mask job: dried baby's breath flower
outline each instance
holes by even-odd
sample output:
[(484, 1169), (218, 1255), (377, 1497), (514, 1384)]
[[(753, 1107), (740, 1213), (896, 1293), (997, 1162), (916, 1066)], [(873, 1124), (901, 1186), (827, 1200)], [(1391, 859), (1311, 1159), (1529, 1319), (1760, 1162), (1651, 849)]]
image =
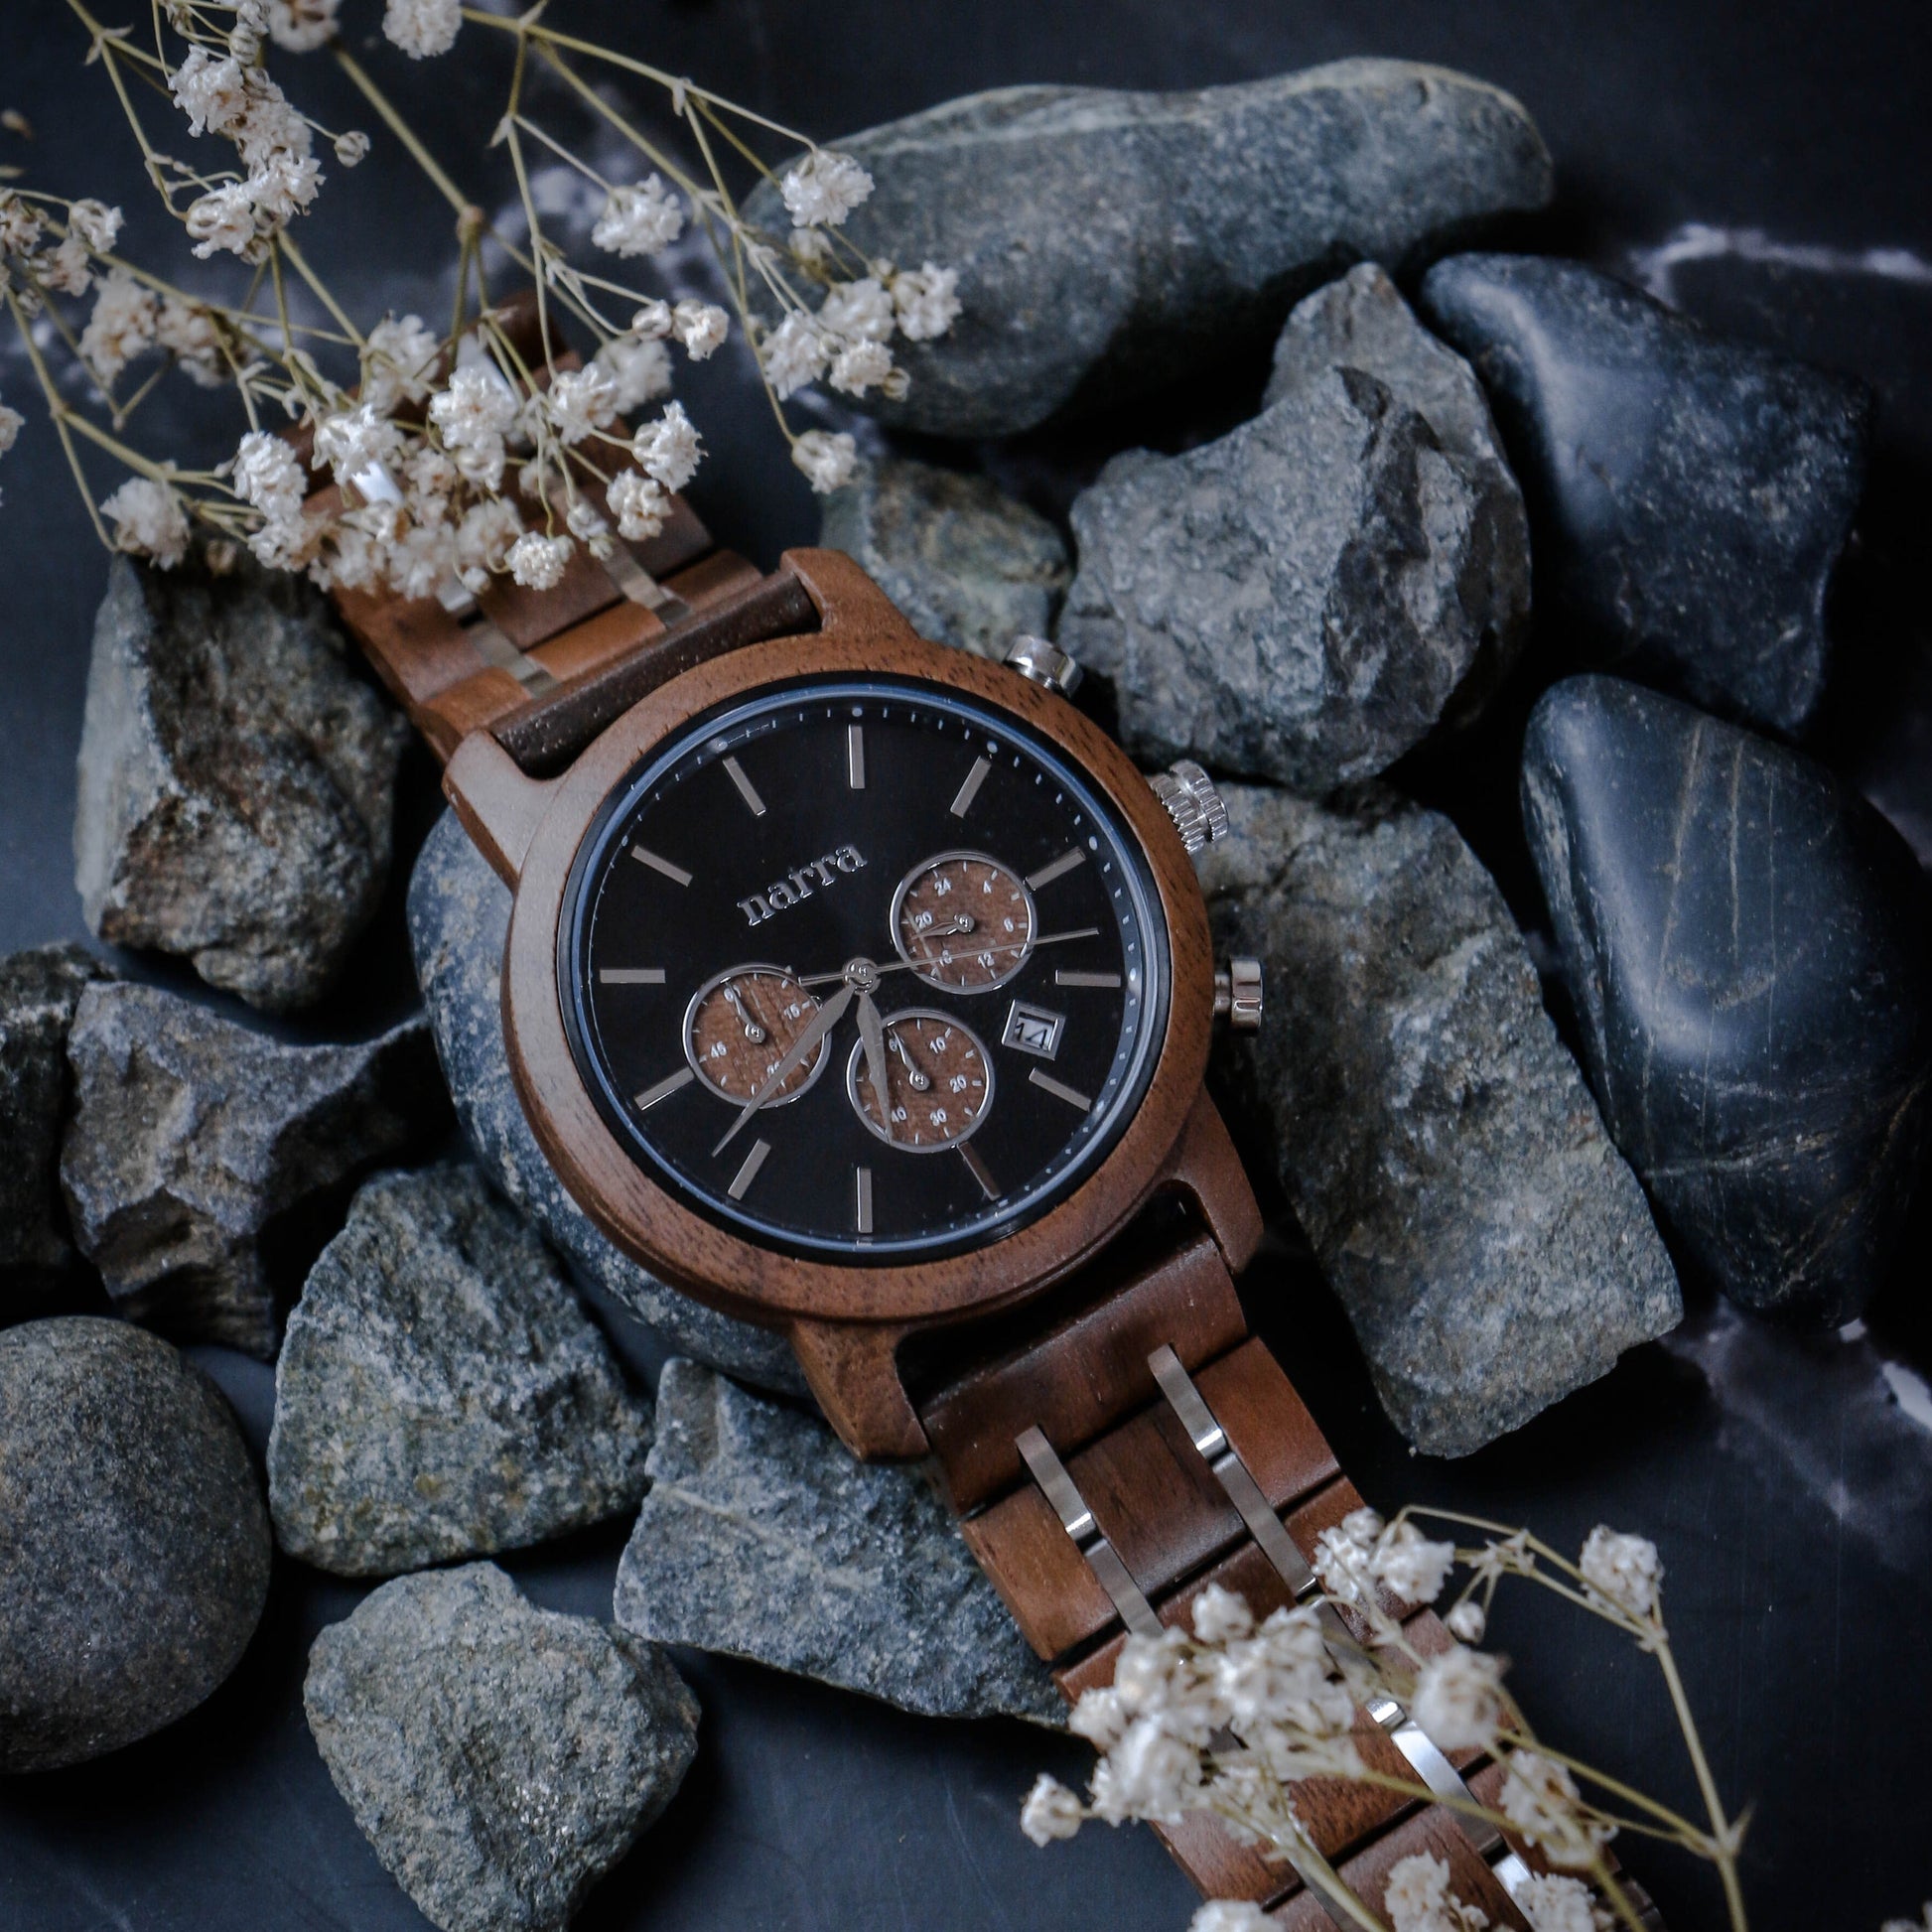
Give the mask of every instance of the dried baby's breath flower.
[(860, 342), (843, 346), (832, 359), (828, 380), (833, 388), (855, 396), (863, 396), (870, 388), (888, 383), (896, 372), (890, 349), (878, 343)]
[[(1613, 1932), (1615, 1918), (1599, 1905), (1587, 1886), (1574, 1877), (1554, 1874), (1529, 1876), (1512, 1896), (1535, 1932)], [(1922, 1932), (1918, 1926), (1899, 1927), (1899, 1932)]]
[(871, 195), (875, 184), (871, 175), (852, 157), (826, 150), (814, 150), (786, 174), (781, 184), (782, 197), (794, 223), (802, 227), (838, 225)]
[(1198, 1908), (1189, 1923), (1188, 1932), (1271, 1932), (1271, 1923), (1261, 1907), (1249, 1901), (1211, 1900)]
[(283, 438), (253, 430), (242, 437), (232, 464), (232, 483), (237, 494), (256, 508), (271, 522), (289, 522), (299, 517), (305, 493), (304, 478), (293, 450)]
[(353, 169), (369, 154), (371, 143), (367, 134), (359, 130), (349, 130), (337, 137), (333, 144), (333, 151), (339, 163), (345, 169)]
[(1647, 1620), (1657, 1612), (1663, 1570), (1656, 1546), (1642, 1536), (1614, 1532), (1600, 1524), (1591, 1531), (1583, 1549), (1579, 1566), (1587, 1585), (1598, 1595), (1638, 1620)]
[(493, 367), (479, 363), (456, 369), (447, 389), (430, 398), (428, 416), (465, 478), (492, 492), (500, 483), (506, 460), (505, 438), (517, 421), (518, 403), (508, 385)]
[(1371, 1562), (1376, 1581), (1398, 1598), (1417, 1603), (1433, 1602), (1441, 1592), (1454, 1559), (1454, 1545), (1428, 1540), (1411, 1522), (1401, 1521), (1390, 1527), (1378, 1540)]
[(1510, 1754), (1498, 1802), (1503, 1815), (1532, 1844), (1543, 1848), (1552, 1863), (1561, 1866), (1584, 1866), (1591, 1863), (1600, 1847), (1612, 1834), (1611, 1829), (1585, 1812), (1575, 1780), (1566, 1765), (1524, 1748)]
[(155, 295), (124, 268), (114, 268), (100, 282), (91, 316), (79, 339), (80, 353), (89, 370), (103, 386), (110, 385), (128, 364), (155, 345), (159, 311)]
[(226, 381), (231, 373), (222, 351), (214, 319), (208, 310), (169, 294), (161, 299), (155, 326), (156, 345), (170, 354), (200, 387), (215, 387)]
[(1082, 1808), (1076, 1795), (1049, 1775), (1041, 1773), (1029, 1793), (1022, 1810), (1021, 1825), (1025, 1835), (1037, 1846), (1075, 1837), (1082, 1822)]
[(191, 135), (199, 136), (206, 132), (223, 134), (238, 126), (250, 102), (245, 69), (232, 55), (214, 57), (206, 46), (195, 46), (169, 79), (170, 90), (178, 107), (187, 116)]
[(1466, 1598), (1453, 1606), (1445, 1617), (1445, 1623), (1450, 1634), (1465, 1643), (1480, 1643), (1486, 1631), (1486, 1613), (1481, 1603), (1472, 1598)]
[(675, 241), (683, 231), (685, 218), (682, 204), (654, 172), (641, 183), (613, 189), (592, 231), (593, 243), (623, 258), (654, 255)]
[(698, 431), (680, 404), (670, 402), (658, 420), (637, 434), (632, 445), (633, 460), (642, 471), (672, 492), (684, 489), (698, 469), (703, 453)]
[(608, 374), (594, 363), (581, 370), (559, 372), (542, 398), (542, 414), (565, 445), (575, 445), (614, 420), (617, 412), (615, 388)]
[(1425, 1661), (1418, 1672), (1411, 1711), (1422, 1727), (1443, 1750), (1492, 1747), (1506, 1711), (1500, 1688), (1502, 1660), (1457, 1646)]
[(1383, 1900), (1395, 1932), (1481, 1932), (1490, 1924), (1486, 1913), (1473, 1906), (1463, 1904), (1450, 1889), (1450, 1870), (1447, 1863), (1425, 1853), (1404, 1858), (1390, 1867)]
[(645, 340), (633, 335), (615, 337), (600, 348), (593, 361), (611, 380), (619, 413), (626, 413), (669, 393), (672, 386), (672, 366), (669, 352), (661, 340)]
[(672, 312), (671, 330), (693, 360), (706, 360), (727, 340), (729, 333), (729, 317), (724, 309), (716, 305), (687, 300), (678, 302)]
[(627, 470), (617, 475), (607, 490), (607, 502), (613, 514), (618, 517), (620, 533), (627, 542), (643, 542), (659, 534), (670, 509), (668, 497), (661, 484), (635, 471)]
[(562, 581), (573, 549), (572, 540), (568, 536), (547, 537), (535, 532), (524, 532), (511, 546), (507, 554), (507, 565), (513, 580), (525, 588), (542, 591), (552, 589)]
[(430, 394), (442, 352), (442, 344), (416, 315), (386, 318), (369, 331), (362, 353), (361, 399), (383, 414), (391, 413), (401, 401), (420, 402)]
[(792, 446), (792, 462), (806, 477), (815, 492), (828, 493), (851, 480), (857, 461), (856, 442), (850, 434), (813, 430), (800, 435)]
[(1192, 1619), (1195, 1634), (1203, 1643), (1220, 1643), (1249, 1636), (1253, 1629), (1253, 1616), (1244, 1598), (1218, 1585), (1209, 1584), (1198, 1595), (1193, 1606)]
[(871, 276), (835, 285), (821, 303), (817, 319), (822, 330), (855, 342), (885, 343), (889, 341), (897, 324), (893, 296), (879, 280)]
[(911, 341), (931, 341), (946, 334), (963, 309), (956, 294), (958, 271), (927, 262), (918, 270), (900, 272), (893, 281), (892, 290), (900, 330)]
[(514, 507), (503, 499), (491, 497), (472, 506), (464, 515), (456, 531), (456, 561), (466, 583), (473, 591), (482, 587), (487, 573), (505, 568), (510, 550), (522, 533), (521, 521)]
[(778, 399), (785, 400), (823, 373), (828, 359), (828, 341), (813, 319), (794, 311), (766, 336), (759, 350), (764, 375)]
[(313, 51), (325, 45), (334, 37), (341, 0), (269, 0), (267, 11), (267, 32), (276, 45), (290, 52), (299, 53)]
[(403, 437), (399, 426), (379, 413), (371, 403), (360, 403), (320, 418), (316, 423), (314, 444), (316, 465), (330, 468), (339, 483), (353, 483), (367, 473), (382, 470), (401, 453)]
[(0, 456), (4, 456), (12, 450), (25, 423), (25, 418), (18, 412), (0, 402)]
[(462, 23), (460, 0), (387, 0), (381, 30), (389, 41), (416, 60), (443, 55), (453, 47)]
[(231, 183), (209, 192), (191, 205), (186, 217), (187, 230), (197, 244), (193, 251), (198, 258), (207, 259), (218, 252), (231, 252), (245, 259), (254, 259), (260, 242), (254, 203), (247, 183)]
[(146, 558), (165, 570), (176, 567), (186, 555), (190, 532), (188, 516), (178, 491), (156, 480), (138, 476), (127, 480), (99, 505), (101, 510), (114, 524), (113, 540), (116, 549)]
[(1202, 1769), (1199, 1752), (1172, 1734), (1156, 1717), (1138, 1718), (1097, 1765), (1090, 1789), (1093, 1814), (1113, 1825), (1137, 1818), (1157, 1823), (1176, 1823), (1192, 1808), (1188, 1801), (1201, 1782)]
[(67, 221), (69, 233), (95, 254), (103, 254), (112, 251), (124, 221), (122, 208), (109, 206), (97, 200), (86, 199), (72, 203), (68, 211)]

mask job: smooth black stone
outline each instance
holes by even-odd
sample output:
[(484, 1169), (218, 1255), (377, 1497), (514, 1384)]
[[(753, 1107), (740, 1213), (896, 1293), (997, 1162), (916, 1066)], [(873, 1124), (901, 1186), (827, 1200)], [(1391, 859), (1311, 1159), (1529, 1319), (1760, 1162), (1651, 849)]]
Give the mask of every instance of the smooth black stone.
[(1795, 735), (1817, 711), (1828, 671), (1827, 593), (1863, 493), (1871, 400), (1863, 385), (1750, 345), (1715, 337), (1627, 285), (1580, 263), (1525, 256), (1466, 254), (1438, 263), (1423, 280), (1419, 305), (1426, 320), (1472, 363), (1485, 386), (1530, 509), (1538, 609), (1580, 624), (1596, 660), (1670, 687), (1712, 712)]
[(1744, 1308), (1840, 1324), (1861, 1311), (1898, 1240), (1925, 1156), (1932, 1071), (1932, 897), (1906, 843), (1872, 808), (1810, 759), (1626, 681), (1587, 675), (1554, 686), (1532, 714), (1521, 774), (1526, 823), (1579, 1020), (1582, 1051), (1611, 1134), (1646, 1185), (1679, 1257)]

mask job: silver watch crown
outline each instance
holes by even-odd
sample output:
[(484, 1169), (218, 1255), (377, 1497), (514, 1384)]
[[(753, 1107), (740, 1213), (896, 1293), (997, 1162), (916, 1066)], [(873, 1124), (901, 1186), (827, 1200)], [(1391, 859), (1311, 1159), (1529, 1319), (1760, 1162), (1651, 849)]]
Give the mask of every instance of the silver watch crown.
[(1017, 635), (1006, 653), (1005, 663), (1021, 675), (1064, 697), (1070, 697), (1081, 681), (1083, 672), (1073, 658), (1046, 638), (1029, 634)]
[(1192, 759), (1179, 759), (1166, 772), (1154, 775), (1149, 781), (1180, 833), (1185, 850), (1192, 853), (1225, 836), (1229, 828), (1226, 805), (1204, 769)]
[(1230, 1031), (1247, 1033), (1259, 1031), (1263, 1019), (1265, 989), (1262, 962), (1250, 956), (1232, 956), (1215, 972), (1213, 1012), (1216, 1018), (1225, 1018)]

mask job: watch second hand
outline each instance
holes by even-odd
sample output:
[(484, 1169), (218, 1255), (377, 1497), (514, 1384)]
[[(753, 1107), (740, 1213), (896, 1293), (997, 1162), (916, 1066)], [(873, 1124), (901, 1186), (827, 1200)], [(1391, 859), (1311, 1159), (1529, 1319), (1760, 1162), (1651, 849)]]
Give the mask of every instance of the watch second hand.
[(854, 990), (849, 984), (821, 1008), (816, 1018), (780, 1059), (766, 1080), (748, 1102), (714, 1150), (714, 1157), (723, 1150), (746, 1124), (771, 1097), (842, 1016), (854, 997)]
[[(1000, 955), (1059, 943), (1099, 935), (1101, 928), (1093, 926), (1043, 935), (1035, 940), (1014, 942), (977, 949), (974, 954)], [(844, 979), (842, 970), (796, 978), (793, 983), (806, 988)], [(876, 970), (881, 975), (897, 971), (912, 969), (914, 962), (899, 959), (878, 966)], [(931, 965), (937, 962), (921, 961), (921, 965)]]

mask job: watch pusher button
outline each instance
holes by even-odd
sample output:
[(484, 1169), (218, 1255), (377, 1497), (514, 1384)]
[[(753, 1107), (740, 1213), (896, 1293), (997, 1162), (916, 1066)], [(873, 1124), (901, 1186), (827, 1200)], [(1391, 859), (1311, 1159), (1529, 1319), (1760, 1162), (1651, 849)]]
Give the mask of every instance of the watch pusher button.
[(1258, 959), (1247, 956), (1233, 956), (1215, 972), (1213, 1013), (1217, 1019), (1225, 1019), (1231, 1032), (1250, 1033), (1260, 1030), (1264, 1011), (1265, 991), (1263, 965)]
[(1166, 772), (1153, 775), (1148, 781), (1170, 814), (1189, 854), (1225, 836), (1229, 828), (1226, 805), (1204, 769), (1192, 759), (1179, 759)]
[(1030, 634), (1021, 634), (1014, 639), (1006, 654), (1005, 663), (1024, 677), (1064, 697), (1070, 697), (1081, 681), (1083, 672), (1074, 659), (1047, 639)]

